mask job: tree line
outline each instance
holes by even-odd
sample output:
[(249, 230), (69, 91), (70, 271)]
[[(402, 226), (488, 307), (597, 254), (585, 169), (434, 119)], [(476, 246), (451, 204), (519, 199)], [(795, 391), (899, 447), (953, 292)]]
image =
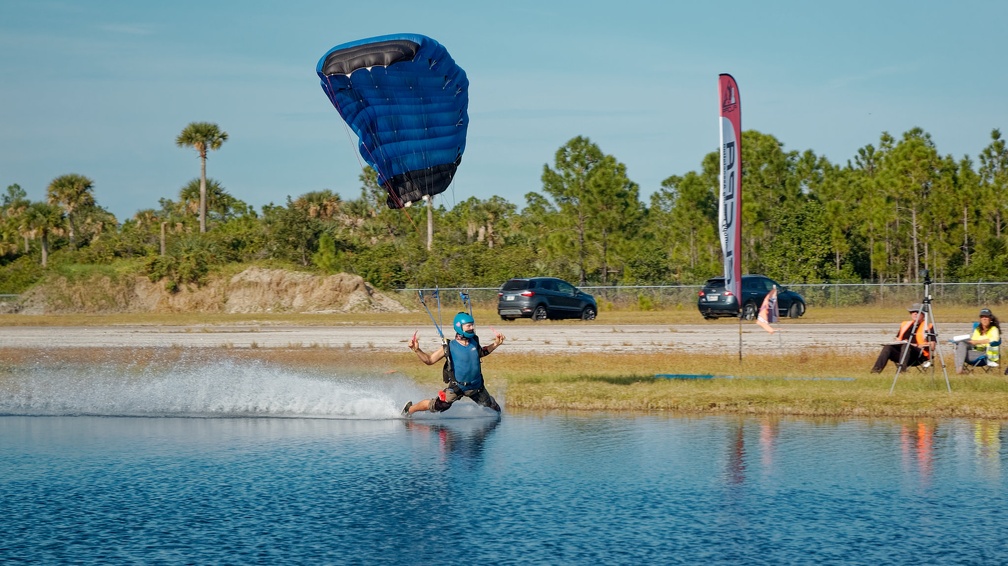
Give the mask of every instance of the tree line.
[[(173, 288), (202, 282), (209, 274), (228, 265), (253, 263), (329, 273), (353, 272), (382, 289), (418, 286), (494, 287), (514, 276), (554, 275), (582, 285), (698, 284), (722, 271), (717, 219), (719, 157), (715, 150), (704, 157), (698, 171), (667, 177), (646, 203), (622, 163), (582, 135), (568, 141), (543, 168), (541, 190), (526, 193), (521, 207), (500, 196), (469, 198), (448, 209), (443, 203), (427, 210), (435, 230), (428, 236), (420, 209), (390, 210), (371, 170), (361, 172), (359, 198), (347, 199), (328, 189), (306, 193), (256, 211), (206, 175), (207, 150), (220, 150), (228, 135), (212, 123), (190, 123), (175, 143), (196, 149), (201, 165), (200, 176), (181, 187), (176, 200), (167, 198), (121, 222), (94, 200), (94, 181), (78, 173), (57, 176), (47, 188), (45, 201), (31, 202), (18, 184), (11, 184), (0, 198), (0, 292), (20, 293), (51, 271), (99, 268), (142, 273)], [(766, 274), (785, 283), (918, 281), (924, 268), (940, 281), (1008, 279), (1005, 189), (1008, 184), (1008, 148), (996, 128), (976, 161), (940, 154), (930, 135), (916, 127), (897, 138), (885, 132), (844, 164), (835, 164), (811, 151), (787, 151), (774, 136), (751, 130), (742, 135), (743, 271)]]

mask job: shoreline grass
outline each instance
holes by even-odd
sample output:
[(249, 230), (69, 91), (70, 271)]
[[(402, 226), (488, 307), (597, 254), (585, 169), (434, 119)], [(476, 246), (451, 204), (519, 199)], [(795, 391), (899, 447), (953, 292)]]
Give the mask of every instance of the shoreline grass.
[[(842, 350), (818, 350), (815, 354), (747, 355), (741, 363), (731, 356), (713, 358), (678, 352), (639, 354), (588, 353), (527, 356), (520, 353), (503, 353), (486, 358), (483, 369), (490, 391), (505, 397), (507, 410), (548, 410), (797, 416), (806, 417), (965, 418), (1008, 420), (1008, 377), (998, 373), (958, 376), (948, 367), (952, 393), (947, 392), (941, 367), (933, 373), (911, 369), (901, 374), (893, 394), (889, 394), (895, 371), (891, 366), (881, 376), (868, 373), (874, 355), (853, 355)], [(145, 368), (228, 360), (240, 363), (264, 363), (304, 369), (322, 375), (360, 371), (366, 374), (399, 372), (434, 392), (441, 387), (441, 367), (419, 364), (413, 354), (327, 347), (247, 348), (0, 348), (0, 391), (10, 374), (28, 368), (88, 366), (127, 371), (143, 376)], [(729, 375), (714, 379), (655, 379), (660, 373)]]

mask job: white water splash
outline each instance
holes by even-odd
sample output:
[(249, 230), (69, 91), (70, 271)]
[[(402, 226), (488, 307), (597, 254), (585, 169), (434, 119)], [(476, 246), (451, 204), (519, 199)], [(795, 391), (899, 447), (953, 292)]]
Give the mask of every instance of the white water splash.
[(286, 417), (377, 419), (399, 418), (402, 405), (408, 399), (416, 400), (430, 396), (432, 392), (421, 389), (408, 378), (400, 374), (352, 375), (329, 375), (265, 364), (223, 361), (200, 365), (187, 364), (171, 369), (145, 369), (138, 371), (116, 367), (38, 367), (17, 371), (0, 381), (0, 415), (184, 416), (195, 417)]

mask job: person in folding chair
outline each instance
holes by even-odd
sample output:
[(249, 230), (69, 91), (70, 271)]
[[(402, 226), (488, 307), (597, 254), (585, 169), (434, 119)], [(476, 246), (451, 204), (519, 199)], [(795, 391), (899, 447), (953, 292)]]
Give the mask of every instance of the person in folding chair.
[(1000, 330), (998, 318), (990, 310), (984, 307), (979, 314), (979, 322), (974, 324), (973, 330), (968, 339), (956, 341), (955, 350), (955, 366), (957, 374), (963, 374), (977, 367), (989, 368), (998, 366), (1000, 339)]
[(935, 349), (935, 335), (932, 326), (926, 322), (926, 319), (922, 304), (918, 303), (907, 309), (910, 314), (910, 320), (903, 322), (897, 334), (895, 342), (884, 345), (870, 373), (880, 373), (890, 361), (896, 364), (900, 363), (905, 347), (908, 348), (904, 369), (911, 366), (918, 366), (930, 362), (932, 353)]

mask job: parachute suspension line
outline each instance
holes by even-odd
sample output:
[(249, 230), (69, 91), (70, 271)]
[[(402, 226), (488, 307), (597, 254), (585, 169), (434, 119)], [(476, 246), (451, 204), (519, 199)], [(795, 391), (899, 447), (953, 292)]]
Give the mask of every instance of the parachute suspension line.
[(391, 198), (398, 204), (398, 209), (404, 214), (411, 224), (416, 232), (420, 232), (420, 228), (414, 220), (408, 210), (403, 206), (403, 202), (399, 199), (397, 195), (387, 187), (385, 187), (390, 199)]
[[(442, 341), (445, 342), (445, 338), (440, 325), (434, 317), (425, 300), (423, 290), (418, 290), (418, 296), (421, 303), (431, 319)], [(435, 289), (432, 294), (438, 301), (437, 310), (438, 308), (438, 318), (441, 319), (439, 293), (438, 289)]]
[[(436, 287), (430, 294), (436, 299), (437, 303), (436, 308), (438, 313), (436, 318), (427, 304), (425, 299), (424, 290), (420, 289), (417, 291), (419, 300), (432, 322), (443, 344), (448, 343), (442, 330), (443, 320), (441, 305), (439, 288)], [(471, 300), (468, 289), (459, 292), (460, 299), (465, 309), (469, 316), (473, 316)]]
[[(434, 315), (430, 312), (430, 308), (427, 307), (427, 302), (423, 298), (423, 289), (416, 290), (416, 294), (420, 299), (420, 304), (423, 305), (423, 310), (427, 311), (427, 314), (430, 318), (430, 322), (432, 322), (436, 331), (437, 329), (437, 335), (445, 342), (445, 332), (440, 331), (440, 326), (434, 318)], [(438, 298), (437, 304), (438, 316), (440, 316), (440, 301)], [(434, 288), (434, 296), (437, 297), (437, 290)]]

